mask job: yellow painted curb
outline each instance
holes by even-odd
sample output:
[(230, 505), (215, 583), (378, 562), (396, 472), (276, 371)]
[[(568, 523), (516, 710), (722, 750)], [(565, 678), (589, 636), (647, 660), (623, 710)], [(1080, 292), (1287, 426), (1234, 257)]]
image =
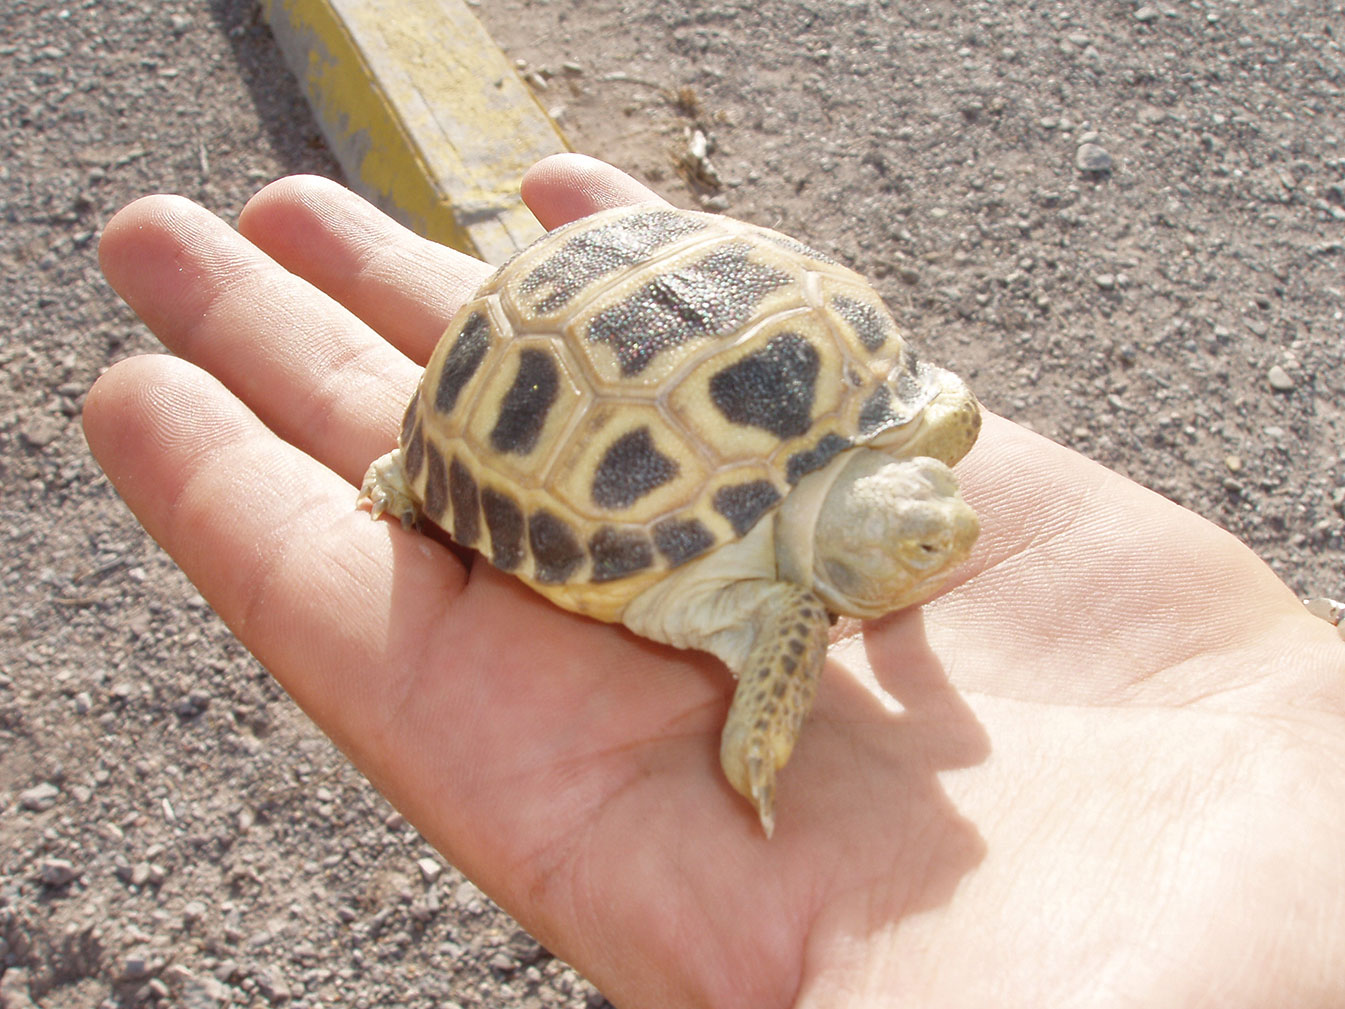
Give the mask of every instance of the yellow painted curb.
[(422, 235), (497, 264), (543, 233), (518, 196), (518, 181), (525, 170), (541, 157), (569, 149), (560, 133), (462, 0), (262, 0), (262, 10), (288, 63), (303, 87), (324, 135), (353, 188)]

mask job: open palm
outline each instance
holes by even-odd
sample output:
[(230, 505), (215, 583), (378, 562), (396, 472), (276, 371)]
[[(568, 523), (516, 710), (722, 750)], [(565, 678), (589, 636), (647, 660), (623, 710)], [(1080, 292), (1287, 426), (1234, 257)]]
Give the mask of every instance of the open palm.
[[(957, 473), (984, 526), (976, 553), (946, 593), (925, 607), (866, 624), (839, 624), (818, 703), (780, 786), (777, 835), (769, 843), (717, 767), (718, 735), (733, 683), (708, 655), (670, 650), (558, 610), (485, 562), (355, 510), (355, 489), (369, 461), (392, 446), (403, 407), (448, 317), (489, 271), (479, 262), (414, 237), (332, 182), (300, 177), (270, 185), (245, 208), (236, 233), (185, 199), (151, 196), (111, 221), (101, 244), (108, 279), (178, 357), (139, 357), (111, 368), (89, 396), (84, 417), (91, 447), (129, 506), (284, 687), (425, 836), (554, 951), (577, 965), (620, 1006), (1339, 1006), (1345, 1003), (1345, 645), (1244, 547), (1214, 526), (1071, 452), (994, 417)], [(525, 197), (546, 226), (653, 195), (607, 165), (570, 155), (542, 162), (525, 181)]]

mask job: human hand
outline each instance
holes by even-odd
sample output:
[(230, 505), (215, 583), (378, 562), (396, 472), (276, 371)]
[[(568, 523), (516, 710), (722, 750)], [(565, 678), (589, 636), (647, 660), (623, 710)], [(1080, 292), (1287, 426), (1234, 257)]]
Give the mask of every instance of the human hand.
[[(1341, 1006), (1345, 997), (1345, 647), (1243, 545), (1205, 521), (1085, 459), (994, 416), (957, 474), (984, 530), (974, 556), (943, 595), (926, 606), (865, 624), (840, 624), (817, 704), (779, 788), (777, 836), (770, 842), (718, 771), (718, 733), (734, 684), (713, 658), (666, 648), (560, 611), (488, 564), (355, 510), (355, 490), (369, 461), (389, 448), (420, 369), (454, 309), (490, 271), (480, 263), (411, 235), (332, 182), (300, 177), (269, 185), (244, 210), (237, 233), (185, 199), (147, 197), (109, 223), (100, 249), (109, 281), (175, 354), (122, 361), (97, 382), (84, 409), (88, 442), (126, 502), (279, 682), (424, 835), (553, 951), (578, 967), (621, 1006)], [(609, 166), (567, 155), (541, 163), (525, 180), (524, 195), (545, 226), (653, 195)]]

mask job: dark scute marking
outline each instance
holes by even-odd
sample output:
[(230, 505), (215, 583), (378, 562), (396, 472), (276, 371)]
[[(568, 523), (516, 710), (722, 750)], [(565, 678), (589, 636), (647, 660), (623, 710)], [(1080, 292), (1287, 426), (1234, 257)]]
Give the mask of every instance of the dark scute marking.
[(545, 351), (529, 348), (519, 354), (519, 368), (514, 381), (504, 396), (496, 422), (490, 434), (491, 445), (498, 452), (526, 455), (534, 448), (559, 391), (559, 373), (555, 360)]
[(641, 532), (617, 529), (605, 525), (590, 539), (589, 550), (593, 564), (591, 578), (593, 582), (603, 582), (617, 579), (650, 568), (653, 563), (653, 550), (647, 536)]
[(789, 651), (796, 657), (801, 655), (804, 651), (806, 646), (804, 642), (798, 639), (791, 638), (788, 643)]
[(838, 293), (832, 297), (831, 304), (842, 318), (848, 323), (865, 348), (871, 352), (877, 352), (894, 332), (893, 324), (886, 314), (873, 305)]
[(652, 529), (655, 547), (667, 560), (670, 566), (675, 567), (701, 554), (714, 545), (713, 533), (698, 520), (669, 518), (660, 521)]
[(473, 312), (466, 321), (445, 359), (436, 390), (434, 404), (437, 411), (442, 414), (448, 414), (452, 412), (463, 389), (478, 369), (484, 359), (490, 343), (490, 326), (487, 316), (481, 312)]
[[(778, 699), (782, 699), (788, 689), (789, 685), (787, 680), (777, 680), (772, 689), (773, 696)], [(792, 672), (792, 669), (787, 669), (786, 672)]]
[(583, 562), (585, 553), (570, 526), (550, 512), (538, 511), (529, 516), (528, 525), (529, 544), (536, 563), (535, 575), (538, 581), (553, 584), (565, 582)]
[(914, 403), (923, 403), (930, 398), (929, 390), (934, 383), (928, 366), (921, 364), (913, 353), (908, 353), (904, 362), (905, 366), (898, 376), (896, 382), (897, 391), (903, 402)]
[(762, 515), (780, 500), (780, 494), (771, 483), (763, 479), (742, 484), (723, 486), (715, 493), (712, 503), (714, 508), (729, 521), (738, 536), (745, 535)]
[(402, 442), (402, 454), (403, 467), (407, 481), (412, 482), (417, 479), (424, 461), (424, 449), (422, 425), (418, 419), (409, 435), (403, 435)]
[[(928, 404), (937, 392), (937, 382), (929, 375), (927, 367), (921, 366), (920, 370), (914, 373), (904, 370), (894, 380), (890, 379), (887, 384), (877, 386), (862, 405), (858, 419), (860, 434), (870, 436), (888, 428), (905, 425), (915, 418)], [(896, 396), (892, 395), (895, 384)]]
[(868, 436), (892, 425), (895, 419), (891, 406), (891, 392), (885, 385), (877, 385), (865, 401), (860, 410), (858, 418), (859, 430), (862, 435)]
[(404, 446), (410, 439), (413, 431), (419, 419), (420, 393), (418, 389), (411, 399), (404, 413), (400, 433), (401, 442)]
[(802, 450), (791, 455), (786, 464), (786, 475), (789, 482), (794, 484), (805, 475), (824, 466), (837, 454), (850, 446), (850, 440), (836, 434), (830, 433), (821, 438), (812, 449)]
[(794, 673), (797, 667), (797, 659), (791, 656), (785, 656), (782, 660), (782, 667), (787, 674), (791, 674)]
[(475, 545), (480, 535), (480, 510), (477, 485), (469, 470), (455, 457), (449, 466), (449, 491), (453, 514), (453, 538), (461, 545), (470, 547)]
[(489, 488), (480, 491), (481, 508), (491, 540), (492, 561), (497, 568), (511, 572), (521, 564), (523, 557), (523, 543), (524, 519), (522, 511), (514, 500)]
[(660, 452), (654, 444), (649, 428), (645, 426), (626, 433), (610, 444), (597, 467), (591, 488), (591, 496), (594, 504), (607, 509), (621, 509), (629, 506), (641, 497), (675, 478), (680, 469), (677, 462)]
[(564, 241), (556, 251), (541, 261), (520, 284), (520, 293), (526, 297), (544, 291), (531, 308), (536, 313), (550, 312), (563, 306), (577, 293), (600, 278), (648, 258), (658, 249), (705, 227), (704, 222), (670, 210), (657, 210), (633, 214), (618, 221), (582, 232)]
[(816, 350), (806, 339), (795, 333), (783, 333), (772, 338), (765, 347), (745, 357), (714, 375), (709, 382), (710, 397), (717, 407), (732, 423), (762, 428), (782, 439), (800, 436), (807, 431), (811, 423), (819, 356)]
[(425, 451), (427, 470), (425, 498), (425, 512), (435, 523), (443, 527), (448, 505), (446, 470), (443, 456), (433, 444), (425, 442)]
[(733, 333), (753, 315), (759, 302), (771, 291), (789, 282), (788, 274), (747, 259), (752, 246), (744, 242), (732, 242), (695, 261), (659, 275), (631, 295), (595, 316), (588, 327), (588, 340), (611, 344), (617, 356), (624, 376), (639, 374), (660, 352), (701, 337), (717, 338)]

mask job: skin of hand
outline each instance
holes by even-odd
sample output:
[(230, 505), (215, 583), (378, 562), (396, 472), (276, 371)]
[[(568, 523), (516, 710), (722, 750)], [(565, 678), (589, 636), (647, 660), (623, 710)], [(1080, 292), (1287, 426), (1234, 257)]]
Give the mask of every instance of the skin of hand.
[[(369, 461), (391, 448), (408, 395), (450, 315), (489, 272), (483, 264), (414, 236), (335, 183), (297, 176), (269, 185), (244, 208), (236, 231), (181, 197), (145, 197), (108, 223), (100, 252), (109, 282), (175, 355), (125, 359), (99, 379), (84, 407), (88, 443), (126, 503), (296, 701), (427, 838), (555, 953), (576, 965), (619, 1006), (1338, 1007), (1345, 1004), (1345, 646), (1241, 543), (1208, 522), (1084, 458), (993, 415), (957, 475), (984, 528), (973, 557), (935, 601), (873, 622), (838, 624), (817, 705), (779, 788), (777, 836), (770, 842), (717, 767), (718, 734), (734, 684), (718, 662), (562, 612), (486, 563), (355, 509), (355, 490)], [(524, 196), (545, 227), (654, 194), (603, 163), (568, 154), (539, 163), (524, 180)]]

